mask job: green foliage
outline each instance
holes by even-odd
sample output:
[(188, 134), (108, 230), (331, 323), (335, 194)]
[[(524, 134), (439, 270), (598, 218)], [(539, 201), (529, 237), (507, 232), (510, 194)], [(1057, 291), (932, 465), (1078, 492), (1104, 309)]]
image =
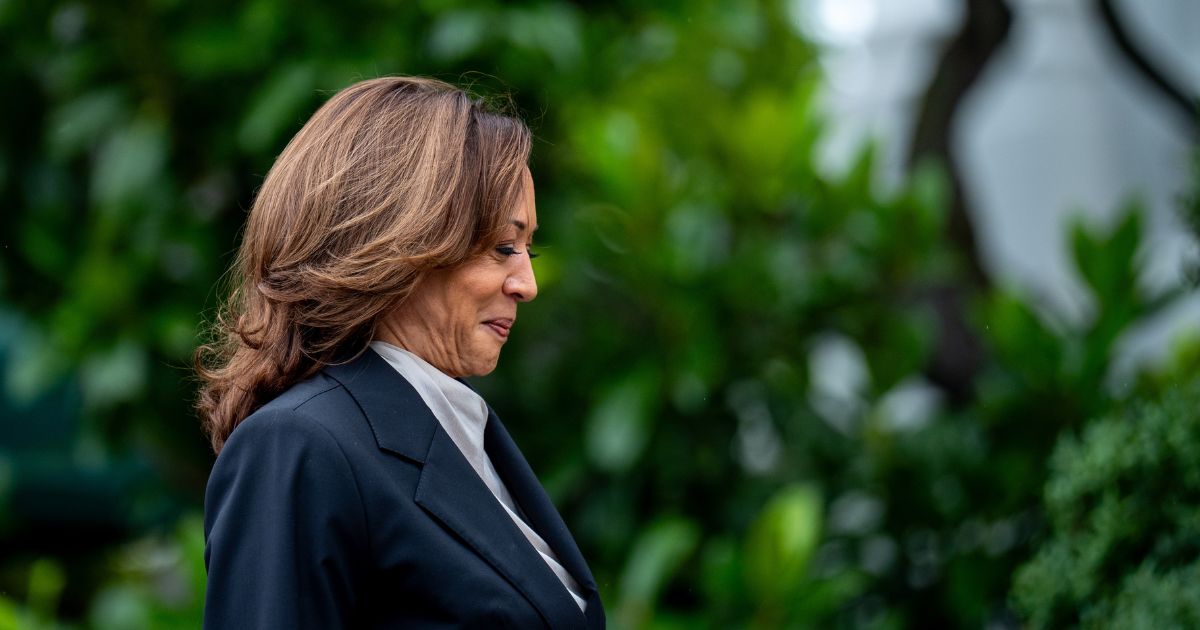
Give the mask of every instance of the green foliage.
[(626, 627), (642, 627), (650, 622), (654, 607), (664, 586), (674, 572), (678, 571), (684, 560), (694, 551), (699, 536), (695, 524), (686, 519), (667, 517), (649, 525), (634, 544), (621, 578), (621, 587), (614, 616), (614, 623)]
[[(146, 537), (113, 550), (106, 560), (111, 572), (110, 579), (91, 601), (84, 626), (101, 630), (137, 630), (157, 628), (193, 628), (201, 625), (205, 582), (203, 529), (199, 517), (182, 518), (171, 535)], [(28, 569), (27, 601), (19, 603), (0, 594), (0, 630), (54, 630), (74, 628), (75, 624), (58, 621), (59, 600), (68, 584), (68, 577), (57, 561), (40, 559), (31, 563)]]
[(769, 501), (750, 528), (742, 555), (747, 586), (752, 600), (759, 606), (756, 620), (761, 625), (772, 627), (788, 621), (795, 623), (794, 607), (807, 582), (810, 561), (820, 540), (822, 515), (822, 497), (812, 486), (798, 486), (784, 487)]
[[(587, 7), (551, 1), (516, 5), (448, 0), (304, 5), (262, 0), (226, 7), (169, 0), (150, 3), (0, 3), (0, 78), (13, 97), (0, 100), (0, 144), (0, 373), (0, 540), (22, 551), (0, 564), (0, 623), (53, 624), (53, 616), (96, 627), (192, 627), (200, 615), (203, 567), (197, 511), (211, 458), (190, 411), (188, 360), (205, 313), (211, 311), (253, 193), (288, 138), (327, 95), (361, 78), (391, 73), (428, 74), (464, 83), (488, 98), (511, 97), (533, 126), (542, 257), (535, 263), (541, 297), (523, 309), (497, 374), (479, 382), (555, 498), (589, 559), (616, 627), (944, 627), (1004, 622), (1011, 571), (1030, 555), (1049, 453), (1059, 436), (1112, 406), (1112, 351), (1125, 330), (1160, 311), (1175, 294), (1145, 295), (1137, 286), (1141, 224), (1134, 206), (1112, 230), (1073, 230), (1074, 261), (1095, 298), (1084, 322), (1059, 322), (1027, 294), (973, 289), (944, 226), (948, 186), (936, 164), (925, 164), (894, 190), (874, 187), (877, 152), (868, 145), (844, 174), (819, 169), (821, 79), (813, 50), (780, 2), (616, 3)], [(973, 308), (972, 331), (987, 350), (977, 374), (956, 395), (929, 370), (951, 330), (945, 310)], [(1186, 574), (1132, 580), (1117, 612), (1187, 589)], [(169, 539), (145, 537), (183, 523)]]
[(182, 519), (169, 536), (159, 536), (143, 538), (123, 548), (112, 561), (115, 576), (96, 595), (90, 606), (87, 620), (90, 627), (100, 629), (142, 629), (198, 627), (202, 619), (205, 577), (203, 527), (199, 516), (189, 516)]
[(798, 486), (784, 488), (765, 507), (750, 530), (744, 554), (747, 578), (751, 588), (765, 604), (777, 605), (798, 591), (820, 537), (822, 504), (820, 495), (812, 487)]
[(1011, 384), (1023, 392), (1057, 390), (1072, 397), (1061, 402), (1070, 406), (1069, 418), (1083, 420), (1106, 408), (1105, 384), (1119, 337), (1138, 321), (1158, 312), (1179, 297), (1181, 291), (1175, 288), (1150, 296), (1140, 286), (1143, 268), (1138, 250), (1142, 242), (1141, 207), (1131, 203), (1122, 210), (1116, 223), (1109, 231), (1076, 223), (1071, 227), (1070, 240), (1075, 264), (1092, 298), (1089, 312), (1082, 322), (1074, 323), (1047, 318), (1047, 313), (1035, 311), (1034, 302), (1003, 292), (995, 293), (977, 319), (992, 342), (992, 348), (1009, 375), (1020, 380)]
[(1200, 382), (1193, 379), (1168, 391), (1161, 401), (1141, 404), (1089, 425), (1078, 438), (1067, 436), (1054, 451), (1045, 499), (1052, 534), (1033, 559), (1017, 573), (1013, 593), (1016, 604), (1034, 627), (1184, 628), (1200, 625), (1200, 413)]
[(55, 621), (58, 602), (63, 590), (65, 579), (62, 568), (52, 560), (41, 559), (31, 564), (28, 573), (27, 601), (22, 604), (0, 594), (0, 630), (54, 630), (62, 626)]

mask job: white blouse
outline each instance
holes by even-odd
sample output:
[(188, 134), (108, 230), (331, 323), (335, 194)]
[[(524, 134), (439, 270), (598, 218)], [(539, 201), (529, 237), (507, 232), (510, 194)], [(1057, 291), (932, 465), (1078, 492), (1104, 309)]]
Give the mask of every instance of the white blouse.
[(581, 597), (579, 585), (560, 562), (545, 540), (518, 515), (514, 501), (496, 471), (484, 448), (484, 432), (488, 417), (487, 405), (480, 396), (464, 384), (450, 377), (413, 353), (382, 341), (374, 341), (369, 345), (410, 383), (473, 468), (516, 525), (566, 588), (581, 610), (586, 610), (586, 601)]

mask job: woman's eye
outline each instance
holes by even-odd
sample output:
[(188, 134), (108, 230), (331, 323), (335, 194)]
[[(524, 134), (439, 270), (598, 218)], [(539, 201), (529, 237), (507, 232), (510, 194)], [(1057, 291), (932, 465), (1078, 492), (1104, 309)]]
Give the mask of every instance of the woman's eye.
[(501, 245), (496, 247), (496, 252), (506, 257), (527, 253), (530, 259), (537, 258), (539, 254), (534, 252), (527, 246), (525, 250), (517, 250), (513, 245)]

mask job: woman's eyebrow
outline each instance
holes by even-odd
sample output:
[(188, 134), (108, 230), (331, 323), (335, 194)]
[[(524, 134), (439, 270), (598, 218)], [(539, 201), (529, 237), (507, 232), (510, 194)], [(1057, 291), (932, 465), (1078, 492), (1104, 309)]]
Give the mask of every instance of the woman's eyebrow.
[[(527, 224), (523, 221), (516, 219), (514, 219), (510, 222), (514, 225), (522, 232), (526, 230)], [(534, 226), (533, 230), (531, 230), (531, 233), (537, 231), (537, 226)]]

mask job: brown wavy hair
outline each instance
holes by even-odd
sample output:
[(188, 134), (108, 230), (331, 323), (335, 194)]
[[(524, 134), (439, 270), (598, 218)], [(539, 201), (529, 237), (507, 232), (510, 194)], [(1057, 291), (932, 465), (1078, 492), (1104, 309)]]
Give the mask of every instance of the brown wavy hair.
[(263, 404), (327, 365), (354, 358), (364, 351), (384, 315), (401, 305), (425, 270), (460, 264), (494, 245), (519, 197), (521, 180), (530, 152), (530, 134), (523, 122), (444, 82), (426, 78), (390, 77), (359, 82), (337, 93), (316, 112), (279, 155), (254, 200), (231, 276), (230, 297), (210, 326), (208, 343), (196, 349), (196, 369), (202, 382), (196, 407), (216, 453), (236, 426)]

